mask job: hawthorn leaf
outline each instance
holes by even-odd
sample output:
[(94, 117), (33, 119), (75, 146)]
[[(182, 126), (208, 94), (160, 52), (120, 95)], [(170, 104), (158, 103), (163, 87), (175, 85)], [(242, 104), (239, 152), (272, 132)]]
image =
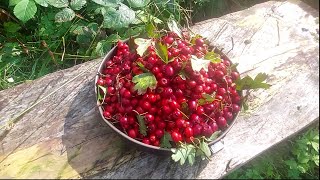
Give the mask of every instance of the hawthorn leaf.
[(163, 62), (167, 64), (168, 62), (168, 50), (166, 45), (161, 43), (162, 42), (159, 42), (155, 44), (155, 50), (157, 55), (161, 58)]
[(142, 135), (146, 136), (147, 134), (147, 129), (145, 123), (144, 116), (138, 114), (137, 117), (139, 125), (139, 131)]
[(137, 54), (138, 54), (142, 57), (148, 48), (151, 44), (152, 40), (150, 39), (149, 39), (138, 38), (134, 39), (135, 44), (139, 45), (138, 46), (136, 50), (137, 50)]
[(150, 73), (143, 73), (138, 75), (137, 75), (133, 77), (132, 82), (134, 82), (135, 83), (134, 90), (138, 90), (138, 93), (139, 95), (144, 94), (147, 90), (147, 88), (154, 89), (156, 88), (157, 82), (157, 81), (154, 75)]
[(203, 68), (206, 71), (208, 71), (208, 67), (211, 61), (209, 60), (202, 59), (195, 57), (197, 56), (191, 55), (191, 65), (193, 70), (195, 71), (199, 71)]
[[(97, 86), (98, 88), (97, 92), (98, 96), (98, 101), (103, 101), (104, 100), (107, 93), (107, 88), (100, 85)], [(101, 95), (100, 90), (100, 88), (103, 92), (103, 96)]]
[(205, 60), (209, 60), (213, 63), (220, 63), (221, 62), (221, 58), (220, 55), (212, 51), (213, 52), (208, 52), (204, 57)]
[(269, 84), (261, 82), (265, 80), (266, 80), (267, 76), (265, 73), (259, 73), (255, 78), (255, 79), (247, 75), (247, 76), (241, 79), (236, 80), (236, 89), (238, 90), (255, 89), (261, 88), (266, 89), (270, 88), (272, 86)]
[(207, 143), (205, 141), (201, 141), (200, 146), (200, 148), (208, 158), (209, 157), (211, 156), (211, 152), (209, 147)]
[(203, 98), (201, 98), (198, 100), (198, 104), (201, 105), (207, 104), (208, 103), (212, 103), (215, 99), (215, 93), (214, 93), (211, 95), (205, 93), (203, 94), (202, 95)]
[(167, 132), (166, 131), (161, 139), (161, 142), (160, 147), (165, 148), (171, 148), (172, 147), (170, 143), (170, 141), (172, 141), (171, 135)]
[(216, 138), (220, 135), (221, 131), (220, 130), (215, 132), (208, 138), (208, 141), (212, 141), (216, 139), (218, 139)]
[(170, 31), (174, 32), (181, 38), (183, 38), (181, 29), (178, 27), (178, 25), (175, 20), (171, 18), (172, 19), (168, 20), (167, 24)]

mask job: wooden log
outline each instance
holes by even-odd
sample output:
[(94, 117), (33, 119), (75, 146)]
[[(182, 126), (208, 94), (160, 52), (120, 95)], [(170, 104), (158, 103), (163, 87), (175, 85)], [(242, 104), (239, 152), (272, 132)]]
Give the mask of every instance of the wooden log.
[(223, 48), (225, 53), (232, 49), (228, 54), (232, 61), (240, 63), (238, 67), (242, 77), (246, 75), (254, 76), (259, 72), (266, 72), (269, 76), (267, 82), (273, 85), (269, 90), (257, 90), (250, 95), (249, 110), (241, 113), (236, 123), (223, 140), (224, 148), (212, 156), (211, 161), (197, 161), (193, 166), (174, 163), (169, 156), (160, 156), (140, 151), (126, 143), (104, 123), (99, 114), (96, 104), (94, 89), (94, 78), (101, 59), (94, 60), (71, 68), (53, 73), (34, 81), (9, 89), (0, 92), (0, 178), (158, 178), (219, 178), (282, 140), (313, 122), (319, 117), (319, 25), (318, 12), (299, 1), (268, 1), (245, 10), (226, 15), (217, 19), (212, 19), (199, 23), (192, 27), (193, 31), (207, 37), (213, 44)]

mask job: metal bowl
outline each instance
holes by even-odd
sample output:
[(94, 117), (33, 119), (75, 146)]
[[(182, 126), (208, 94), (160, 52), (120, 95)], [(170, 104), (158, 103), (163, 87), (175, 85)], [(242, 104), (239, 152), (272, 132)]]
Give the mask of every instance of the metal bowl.
[[(154, 153), (161, 155), (166, 155), (171, 154), (171, 149), (158, 147), (156, 146), (145, 144), (141, 142), (130, 137), (116, 127), (103, 116), (103, 110), (101, 106), (98, 106), (100, 114), (102, 118), (108, 125), (108, 126), (116, 132), (123, 138), (132, 145), (136, 147), (141, 150)], [(106, 55), (98, 68), (98, 70), (97, 74), (95, 78), (95, 87), (96, 99), (98, 99), (97, 87), (96, 84), (98, 80), (98, 79), (101, 74), (104, 64), (114, 56), (117, 46), (114, 46)], [(208, 143), (209, 147), (216, 143), (220, 141), (229, 131), (235, 123), (237, 118), (240, 111), (234, 116), (234, 118), (227, 128), (214, 140)], [(215, 50), (213, 51), (219, 54), (220, 54), (221, 58), (229, 60), (232, 63), (228, 57), (220, 50), (217, 48), (209, 47)], [(240, 94), (240, 98), (242, 96), (242, 92), (238, 91), (238, 92)], [(127, 42), (129, 40), (127, 40), (123, 42)], [(239, 107), (242, 108), (242, 105)]]

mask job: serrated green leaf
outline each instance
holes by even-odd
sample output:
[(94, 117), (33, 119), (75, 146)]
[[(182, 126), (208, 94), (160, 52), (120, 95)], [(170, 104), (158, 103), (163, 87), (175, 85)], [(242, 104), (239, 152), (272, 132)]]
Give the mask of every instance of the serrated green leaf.
[(167, 64), (168, 62), (168, 50), (166, 45), (161, 43), (162, 42), (159, 42), (155, 43), (155, 48), (156, 54), (160, 57), (163, 62)]
[(138, 114), (137, 117), (136, 115), (139, 125), (139, 132), (144, 136), (148, 135), (147, 134), (147, 128), (145, 124), (144, 116)]
[(140, 8), (145, 6), (151, 1), (149, 0), (127, 0), (128, 3), (130, 7), (136, 8)]
[(27, 22), (29, 20), (34, 17), (34, 16), (37, 11), (37, 7), (33, 0), (22, 0), (15, 6), (13, 11), (15, 16), (20, 20), (23, 22)]
[(212, 51), (213, 52), (208, 52), (204, 57), (205, 60), (209, 60), (213, 63), (220, 63), (222, 61), (219, 54), (216, 53)]
[(14, 33), (21, 29), (21, 26), (19, 24), (9, 21), (10, 22), (6, 22), (3, 24), (4, 28), (5, 31), (10, 33)]
[(55, 22), (59, 22), (58, 23), (70, 21), (75, 17), (75, 13), (72, 9), (68, 8), (64, 8), (55, 15)]
[(166, 131), (161, 139), (161, 142), (160, 147), (165, 148), (171, 148), (172, 146), (170, 142), (171, 141), (172, 141), (171, 135), (167, 132)]
[(193, 70), (195, 71), (199, 71), (203, 68), (206, 71), (208, 71), (208, 67), (211, 61), (209, 60), (207, 60), (200, 58), (195, 57), (197, 56), (191, 55), (191, 65)]
[(183, 38), (181, 29), (179, 28), (177, 22), (173, 19), (172, 18), (168, 20), (167, 25), (170, 31), (174, 32), (181, 38)]
[(103, 26), (106, 28), (116, 28), (114, 29), (128, 27), (130, 23), (131, 23), (134, 21), (135, 17), (135, 12), (127, 6), (123, 4), (120, 4), (119, 9), (117, 10), (113, 8), (108, 8), (108, 10), (102, 13), (104, 18)]
[(215, 132), (208, 138), (208, 141), (214, 141), (216, 139), (218, 139), (216, 138), (220, 135), (221, 131), (220, 130)]
[(67, 7), (69, 3), (68, 4), (68, 0), (46, 0), (46, 1), (48, 4), (57, 8), (60, 8)]
[(107, 42), (114, 43), (118, 42), (121, 38), (118, 34), (112, 34), (110, 35), (105, 39)]
[(117, 7), (120, 5), (118, 4), (124, 1), (122, 0), (91, 0), (94, 2), (100, 5), (108, 7)]
[(319, 166), (319, 154), (315, 155), (312, 157), (313, 162), (317, 165), (316, 166), (320, 167)]
[(260, 73), (255, 77), (254, 81), (258, 82), (262, 82), (266, 80), (268, 76), (267, 75), (266, 73)]
[(215, 92), (211, 95), (204, 93), (202, 95), (203, 98), (199, 99), (198, 102), (199, 105), (203, 105), (208, 103), (212, 103), (215, 99)]
[[(190, 153), (188, 156), (188, 161), (190, 165), (193, 165), (195, 161), (195, 155), (196, 157), (195, 153)], [(193, 151), (195, 152), (195, 148)]]
[(145, 11), (139, 10), (135, 11), (136, 13), (136, 19), (131, 23), (135, 24), (139, 24), (144, 23), (146, 24), (154, 22), (155, 23), (159, 24), (163, 23), (163, 21), (156, 17), (148, 13), (145, 13)]
[(154, 89), (156, 88), (157, 82), (157, 81), (154, 75), (150, 73), (144, 73), (137, 75), (133, 77), (132, 82), (135, 83), (134, 90), (138, 90), (138, 94), (140, 95), (145, 93), (147, 90), (147, 88)]
[(21, 0), (9, 0), (9, 6), (13, 6), (17, 5), (20, 1), (23, 1)]
[[(98, 88), (97, 92), (98, 96), (98, 101), (102, 102), (103, 101), (105, 96), (106, 96), (107, 92), (107, 91), (106, 87), (104, 87), (100, 85), (97, 86)], [(100, 88), (103, 92), (103, 96), (101, 95), (100, 90)]]
[(143, 56), (145, 52), (151, 44), (152, 40), (150, 39), (137, 38), (135, 39), (134, 40), (135, 44), (139, 46), (137, 47), (136, 51), (137, 49), (137, 54), (141, 56), (141, 57)]
[(111, 48), (111, 43), (110, 43), (105, 40), (102, 40), (98, 42), (92, 53), (92, 56), (99, 57), (104, 56)]
[(262, 89), (267, 89), (272, 86), (271, 85), (266, 83), (264, 83), (260, 80), (265, 79), (265, 75), (263, 73), (259, 73), (256, 77), (254, 81), (250, 76), (247, 76), (241, 79), (236, 80), (236, 89), (238, 90), (255, 89), (264, 88)]
[(145, 66), (140, 62), (136, 62), (136, 63), (143, 72), (149, 72), (149, 70), (145, 68)]
[(48, 5), (47, 0), (35, 0), (36, 3), (44, 7), (48, 7)]
[(207, 143), (205, 141), (201, 141), (199, 146), (200, 148), (208, 158), (209, 157), (211, 156), (211, 152), (209, 147)]
[(70, 7), (74, 10), (79, 10), (87, 3), (86, 0), (71, 0), (70, 3)]
[(160, 36), (159, 34), (154, 31), (156, 31), (156, 27), (151, 23), (147, 23), (146, 26), (146, 31), (148, 35), (148, 37), (152, 38), (156, 38)]
[(176, 162), (180, 161), (180, 164), (183, 165), (186, 159), (186, 149), (184, 148), (176, 148), (173, 152), (173, 154), (171, 156), (172, 160), (174, 160)]

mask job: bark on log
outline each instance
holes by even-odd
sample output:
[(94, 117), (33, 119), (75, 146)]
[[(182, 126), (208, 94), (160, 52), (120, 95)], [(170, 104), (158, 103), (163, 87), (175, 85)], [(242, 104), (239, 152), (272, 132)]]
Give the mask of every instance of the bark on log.
[[(197, 161), (194, 166), (186, 165), (182, 166), (172, 161), (170, 157), (156, 155), (140, 151), (127, 144), (103, 122), (97, 109), (94, 91), (94, 78), (101, 59), (89, 62), (64, 70), (53, 73), (32, 82), (23, 84), (0, 92), (0, 178), (137, 178), (141, 179), (150, 178), (219, 178), (228, 172), (313, 122), (319, 117), (319, 19), (319, 13), (300, 1), (268, 1), (245, 10), (226, 15), (217, 19), (212, 19), (199, 23), (192, 27), (193, 31), (207, 37), (213, 44), (223, 48), (225, 53), (232, 49), (228, 55), (232, 61), (241, 64), (237, 67), (243, 76), (249, 75), (254, 77), (259, 71), (269, 74), (268, 83), (273, 84), (269, 90), (260, 90), (253, 93), (249, 104), (250, 109), (245, 113), (241, 113), (238, 120), (223, 140), (224, 148), (213, 156), (211, 161)], [(30, 111), (24, 112), (28, 107), (35, 105)]]

